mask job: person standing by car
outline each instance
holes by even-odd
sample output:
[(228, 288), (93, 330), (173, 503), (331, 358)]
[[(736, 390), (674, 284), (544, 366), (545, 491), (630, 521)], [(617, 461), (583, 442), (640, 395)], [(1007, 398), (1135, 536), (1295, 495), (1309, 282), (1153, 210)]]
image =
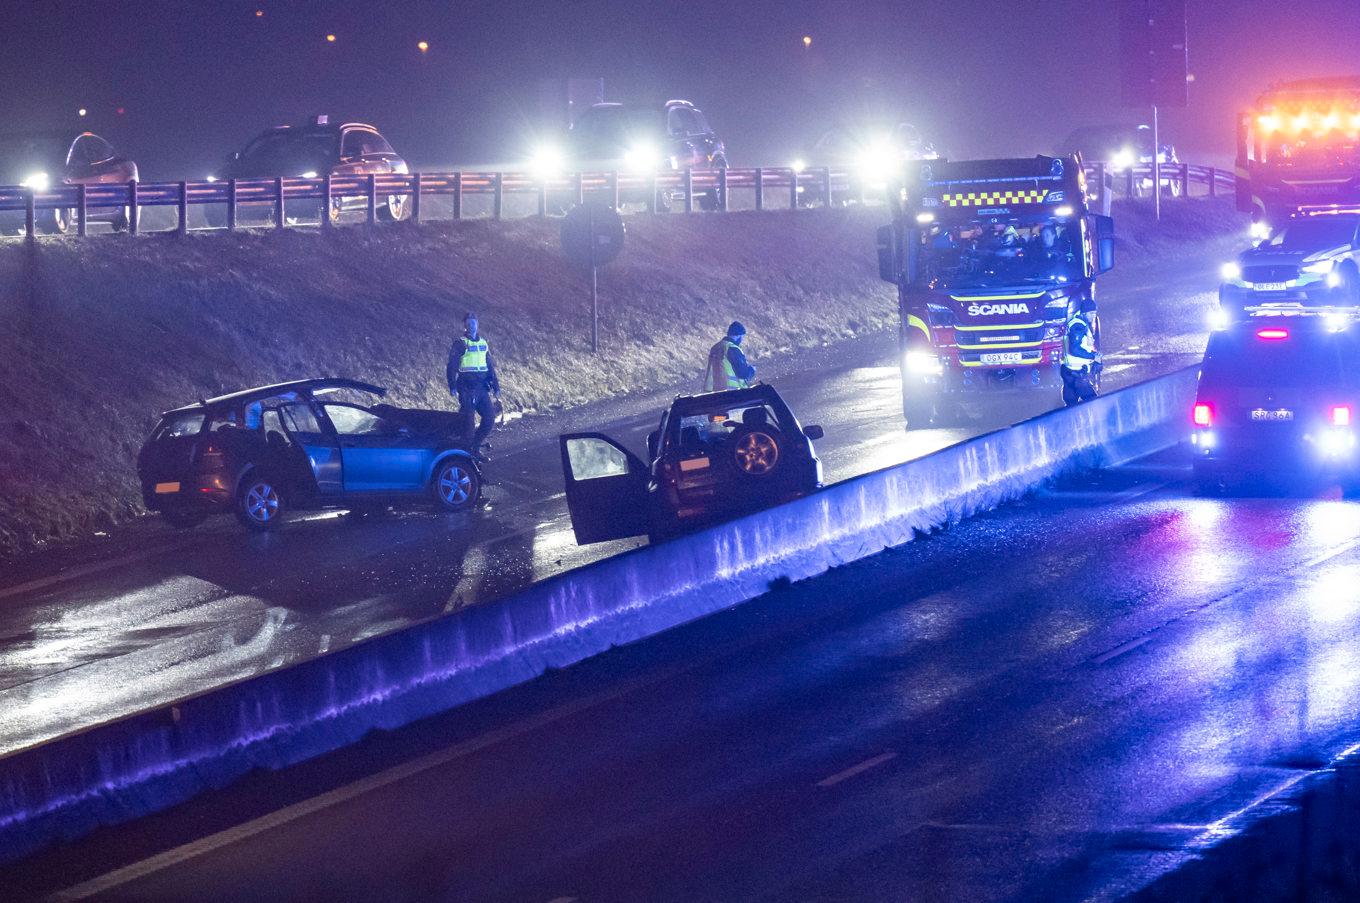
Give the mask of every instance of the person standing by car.
[(710, 349), (707, 365), (704, 387), (705, 392), (722, 391), (750, 387), (756, 371), (748, 362), (740, 346), (747, 331), (742, 323), (735, 321), (730, 324), (725, 336)]
[(1092, 322), (1094, 311), (1083, 309), (1074, 314), (1067, 323), (1064, 345), (1064, 357), (1060, 372), (1063, 384), (1062, 395), (1065, 405), (1070, 406), (1095, 398), (1098, 393), (1091, 379), (1102, 367), (1100, 354), (1096, 349)]
[(482, 451), (482, 445), (494, 427), (495, 413), (491, 395), (499, 397), (500, 388), (487, 340), (480, 335), (476, 313), (468, 312), (464, 318), (465, 332), (451, 344), (446, 371), (446, 377), (450, 393), (458, 400), (460, 414), (463, 418), (463, 437), (470, 443), (469, 449), (477, 460), (484, 462), (488, 459)]

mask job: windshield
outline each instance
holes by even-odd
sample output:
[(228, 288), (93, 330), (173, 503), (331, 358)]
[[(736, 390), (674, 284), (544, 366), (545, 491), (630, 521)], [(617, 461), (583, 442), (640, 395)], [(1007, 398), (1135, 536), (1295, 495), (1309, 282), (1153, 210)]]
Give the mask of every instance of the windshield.
[(1075, 225), (1046, 220), (1032, 223), (997, 223), (973, 221), (950, 225), (938, 224), (921, 233), (920, 278), (933, 288), (947, 289), (999, 287), (1020, 284), (1053, 284), (1082, 279), (1079, 231)]
[(1356, 218), (1328, 216), (1291, 223), (1274, 233), (1267, 244), (1270, 249), (1288, 252), (1315, 252), (1349, 244), (1354, 236), (1356, 228)]
[(1267, 142), (1262, 155), (1263, 161), (1278, 166), (1318, 170), (1352, 170), (1360, 166), (1360, 139), (1353, 135), (1309, 136), (1301, 135)]
[(244, 161), (261, 168), (288, 170), (297, 169), (301, 170), (314, 169), (336, 159), (338, 155), (337, 136), (333, 133), (301, 133), (288, 131), (268, 133), (257, 138), (248, 145), (242, 156)]
[(1281, 340), (1258, 339), (1254, 329), (1234, 332), (1218, 332), (1211, 335), (1202, 368), (1202, 385), (1214, 388), (1314, 388), (1341, 385), (1346, 373), (1354, 369), (1360, 360), (1360, 349), (1354, 337), (1346, 333), (1331, 334), (1293, 330), (1289, 338)]
[(593, 109), (584, 114), (571, 129), (570, 138), (578, 154), (605, 156), (618, 153), (639, 143), (656, 142), (665, 136), (665, 115), (662, 111), (645, 108), (614, 107), (616, 108)]

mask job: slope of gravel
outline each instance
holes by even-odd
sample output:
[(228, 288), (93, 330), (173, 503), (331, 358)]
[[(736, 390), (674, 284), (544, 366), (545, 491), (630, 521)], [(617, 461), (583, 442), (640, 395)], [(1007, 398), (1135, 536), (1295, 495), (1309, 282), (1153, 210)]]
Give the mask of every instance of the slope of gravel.
[[(588, 282), (560, 256), (557, 222), (536, 220), (304, 231), (58, 239), (0, 244), (0, 556), (9, 556), (137, 516), (141, 509), (132, 462), (158, 411), (228, 390), (312, 375), (348, 375), (388, 385), (392, 403), (451, 408), (443, 380), (446, 352), (466, 310), (477, 309), (498, 362), (509, 409), (541, 413), (638, 390), (696, 387), (707, 349), (733, 317), (747, 323), (754, 360), (894, 327), (896, 319), (893, 289), (877, 279), (873, 234), (885, 214), (873, 209), (630, 218), (622, 258), (600, 271), (601, 354), (590, 354)], [(1138, 208), (1116, 209), (1124, 263), (1194, 252), (1196, 243), (1239, 228), (1238, 217), (1223, 203), (1171, 204), (1160, 227)]]

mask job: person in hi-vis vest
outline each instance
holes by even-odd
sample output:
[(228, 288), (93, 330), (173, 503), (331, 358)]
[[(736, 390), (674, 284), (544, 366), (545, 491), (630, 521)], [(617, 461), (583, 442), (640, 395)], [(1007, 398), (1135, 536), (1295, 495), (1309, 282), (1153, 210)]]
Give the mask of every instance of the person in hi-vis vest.
[(480, 461), (486, 461), (482, 445), (494, 427), (495, 413), (491, 395), (499, 397), (500, 389), (493, 361), (486, 339), (479, 334), (477, 316), (470, 311), (464, 318), (465, 330), (450, 346), (446, 375), (450, 393), (458, 399), (459, 412), (464, 418), (464, 439), (470, 442), (470, 450)]
[(728, 328), (726, 335), (710, 349), (705, 376), (704, 391), (709, 392), (746, 388), (752, 384), (756, 370), (748, 362), (740, 346), (747, 331), (742, 323), (733, 321)]
[(1097, 397), (1097, 391), (1092, 379), (1102, 369), (1101, 355), (1096, 347), (1092, 321), (1095, 315), (1094, 311), (1082, 310), (1071, 316), (1067, 324), (1064, 341), (1064, 354), (1060, 370), (1063, 386), (1062, 395), (1065, 405), (1072, 406)]

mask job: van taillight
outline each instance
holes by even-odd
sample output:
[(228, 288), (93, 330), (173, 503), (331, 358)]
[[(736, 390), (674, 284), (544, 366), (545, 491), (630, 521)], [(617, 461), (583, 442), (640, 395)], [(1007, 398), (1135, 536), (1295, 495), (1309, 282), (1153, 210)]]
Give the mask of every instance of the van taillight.
[(1351, 425), (1352, 420), (1351, 415), (1352, 414), (1350, 405), (1340, 405), (1331, 407), (1331, 422), (1333, 426), (1342, 427), (1347, 427)]
[(1258, 338), (1265, 340), (1283, 340), (1288, 338), (1290, 334), (1288, 328), (1278, 327), (1258, 329), (1256, 333)]
[(1209, 403), (1199, 402), (1193, 406), (1193, 423), (1199, 427), (1208, 427), (1212, 425), (1213, 419), (1213, 407)]

